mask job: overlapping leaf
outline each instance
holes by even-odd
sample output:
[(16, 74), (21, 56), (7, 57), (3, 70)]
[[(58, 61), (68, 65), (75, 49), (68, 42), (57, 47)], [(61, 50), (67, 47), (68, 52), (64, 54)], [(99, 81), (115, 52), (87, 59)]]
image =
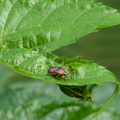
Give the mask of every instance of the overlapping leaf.
[[(84, 61), (80, 59), (74, 59), (70, 63), (68, 58), (58, 58), (58, 57), (47, 53), (54, 50), (62, 46), (67, 45), (73, 43), (77, 41), (82, 37), (92, 32), (95, 32), (98, 28), (116, 25), (120, 23), (120, 16), (117, 10), (105, 6), (98, 3), (96, 3), (92, 0), (91, 1), (83, 0), (85, 1), (77, 0), (78, 1), (70, 0), (27, 0), (22, 1), (18, 0), (3, 0), (0, 4), (0, 47), (0, 61), (10, 67), (14, 70), (22, 74), (32, 77), (51, 82), (58, 84), (71, 85), (76, 85), (80, 86), (81, 85), (92, 84), (96, 83), (97, 84), (101, 84), (104, 82), (109, 81), (117, 83), (117, 81), (114, 75), (103, 67), (97, 65), (88, 61)], [(70, 75), (66, 76), (67, 81), (59, 79), (55, 79), (47, 75), (47, 70), (53, 66), (58, 66), (63, 67), (72, 74), (72, 79), (70, 79)], [(59, 63), (59, 59), (63, 59), (60, 61)]]

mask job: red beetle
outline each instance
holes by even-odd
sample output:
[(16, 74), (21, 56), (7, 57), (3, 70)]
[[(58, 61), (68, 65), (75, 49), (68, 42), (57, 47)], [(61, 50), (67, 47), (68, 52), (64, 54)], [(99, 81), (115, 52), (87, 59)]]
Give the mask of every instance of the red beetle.
[(56, 78), (60, 76), (62, 79), (66, 80), (64, 77), (68, 74), (70, 73), (66, 73), (66, 72), (64, 68), (53, 66), (55, 67), (50, 67), (48, 70), (49, 75), (51, 76), (55, 76)]

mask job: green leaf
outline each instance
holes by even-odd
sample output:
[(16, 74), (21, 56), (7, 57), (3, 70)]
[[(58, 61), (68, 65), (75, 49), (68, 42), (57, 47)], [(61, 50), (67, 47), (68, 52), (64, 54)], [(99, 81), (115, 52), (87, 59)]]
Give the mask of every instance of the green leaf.
[[(120, 16), (118, 12), (113, 9), (100, 4), (93, 1), (76, 1), (72, 0), (68, 1), (64, 0), (60, 0), (56, 1), (48, 0), (40, 1), (42, 0), (34, 1), (30, 1), (26, 0), (22, 1), (16, 0), (7, 0), (0, 3), (0, 23), (1, 27), (0, 32), (0, 45), (1, 43), (0, 52), (0, 61), (10, 67), (14, 70), (22, 74), (39, 79), (51, 82), (58, 84), (71, 85), (76, 85), (97, 84), (101, 84), (107, 81), (115, 82), (117, 83), (116, 79), (113, 74), (104, 68), (88, 61), (81, 60), (77, 59), (73, 59), (73, 63), (69, 62), (68, 58), (59, 58), (55, 55), (49, 54), (46, 52), (54, 50), (64, 45), (67, 45), (77, 41), (79, 38), (87, 34), (95, 31), (95, 29), (101, 26), (108, 26), (115, 25), (120, 23)], [(70, 75), (65, 78), (70, 80), (66, 82), (62, 80), (54, 79), (53, 77), (46, 75), (48, 69), (53, 66), (57, 66), (64, 67), (67, 71), (71, 73), (73, 79), (70, 79)], [(63, 64), (58, 60), (62, 59)]]
[[(120, 16), (117, 10), (110, 8), (100, 4), (93, 1), (86, 1), (62, 0), (55, 1), (51, 0), (43, 0), (45, 1), (37, 0), (39, 1), (33, 0), (34, 1), (28, 0), (21, 1), (17, 0), (7, 0), (0, 3), (0, 28), (1, 26), (0, 33), (0, 45), (1, 43), (0, 52), (0, 61), (19, 73), (32, 77), (43, 80), (63, 85), (78, 85), (76, 86), (91, 84), (101, 84), (105, 82), (109, 81), (117, 83), (117, 81), (113, 74), (104, 68), (88, 61), (85, 61), (78, 58), (74, 59), (73, 57), (73, 62), (68, 62), (72, 59), (64, 58), (59, 58), (56, 56), (48, 53), (48, 52), (56, 49), (64, 45), (67, 45), (77, 41), (77, 38), (83, 37), (85, 35), (94, 31), (101, 26), (109, 26), (116, 25), (120, 23)], [(53, 66), (57, 66), (64, 67), (67, 71), (71, 73), (73, 79), (70, 79), (70, 75), (65, 78), (70, 80), (66, 82), (62, 80), (54, 79), (53, 77), (46, 75), (48, 69)], [(62, 60), (63, 64), (58, 60)]]
[(88, 90), (87, 91), (87, 86), (71, 86), (59, 85), (61, 91), (67, 95), (71, 97), (81, 98), (82, 99), (86, 101), (89, 101), (94, 104), (96, 102), (92, 101), (92, 96)]
[[(116, 78), (115, 77), (111, 72), (107, 70), (103, 67), (96, 64), (90, 61), (83, 60), (79, 57), (74, 58), (60, 57), (56, 56), (52, 54), (38, 54), (37, 52), (33, 52), (32, 50), (23, 49), (25, 50), (13, 49), (15, 50), (5, 51), (3, 52), (3, 56), (1, 56), (1, 59), (3, 63), (9, 66), (14, 70), (18, 72), (28, 76), (31, 77), (58, 84), (65, 85), (73, 85), (80, 86), (90, 84), (103, 84), (103, 82), (113, 82), (118, 83)], [(72, 74), (70, 76), (69, 74), (65, 77), (66, 81), (64, 81), (61, 77), (57, 78), (55, 78), (51, 76), (48, 75), (47, 71), (50, 67), (54, 67), (52, 66), (58, 66), (66, 69), (67, 73), (68, 73)], [(72, 79), (71, 77), (72, 75)]]
[(59, 48), (59, 47), (77, 42), (80, 38), (90, 33), (95, 32), (99, 28), (111, 26), (120, 24), (120, 14), (114, 9), (93, 1), (94, 0), (88, 0), (90, 1), (84, 0), (85, 1), (79, 0), (75, 1), (75, 0), (36, 0), (26, 0), (22, 1), (18, 0), (6, 0), (1, 3), (0, 4), (0, 44), (1, 44), (3, 48), (9, 49), (18, 48), (25, 48), (30, 49), (34, 51), (45, 52), (52, 51)]

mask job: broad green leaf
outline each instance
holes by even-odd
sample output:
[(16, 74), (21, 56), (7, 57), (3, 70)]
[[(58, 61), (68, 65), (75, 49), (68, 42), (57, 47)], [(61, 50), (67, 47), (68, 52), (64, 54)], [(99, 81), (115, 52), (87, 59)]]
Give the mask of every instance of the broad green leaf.
[[(109, 71), (103, 67), (96, 64), (90, 61), (84, 60), (83, 60), (79, 57), (74, 58), (60, 57), (56, 56), (52, 54), (40, 54), (31, 50), (23, 49), (25, 50), (13, 49), (15, 50), (4, 51), (1, 57), (2, 62), (7, 65), (11, 67), (14, 70), (18, 72), (28, 76), (46, 81), (51, 82), (58, 84), (65, 85), (73, 85), (80, 86), (90, 84), (103, 84), (103, 82), (113, 82), (118, 83), (116, 77)], [(69, 74), (65, 77), (66, 81), (61, 78), (62, 77), (56, 78), (48, 75), (47, 70), (53, 66), (58, 66), (66, 69), (67, 73), (68, 73), (72, 74), (70, 76)], [(72, 75), (72, 79), (71, 77)]]
[[(120, 16), (117, 10), (105, 6), (93, 1), (89, 1), (85, 0), (86, 1), (62, 0), (56, 0), (58, 1), (50, 0), (26, 0), (22, 1), (16, 0), (3, 0), (0, 4), (0, 45), (1, 43), (0, 52), (0, 61), (19, 73), (35, 78), (63, 85), (76, 85), (78, 86), (90, 84), (101, 84), (106, 81), (117, 82), (117, 81), (113, 74), (104, 68), (88, 61), (73, 59), (73, 62), (69, 62), (71, 59), (66, 58), (59, 62), (60, 57), (59, 59), (56, 55), (48, 54), (48, 52), (56, 49), (64, 45), (67, 45), (76, 42), (79, 38), (84, 36), (89, 33), (94, 32), (97, 28), (109, 26), (116, 25), (120, 23)], [(69, 75), (66, 76), (67, 82), (63, 80), (55, 79), (52, 77), (47, 75), (47, 70), (53, 66), (57, 66), (64, 67), (72, 76), (71, 80)]]
[(95, 32), (99, 28), (111, 26), (120, 24), (120, 14), (114, 9), (93, 1), (93, 0), (59, 0), (26, 0), (22, 1), (18, 0), (4, 0), (0, 5), (0, 43), (2, 46), (1, 51), (4, 47), (5, 49), (22, 48), (20, 49), (25, 48), (40, 52), (47, 52), (52, 51), (59, 48), (59, 47), (77, 42), (80, 38), (90, 33)]

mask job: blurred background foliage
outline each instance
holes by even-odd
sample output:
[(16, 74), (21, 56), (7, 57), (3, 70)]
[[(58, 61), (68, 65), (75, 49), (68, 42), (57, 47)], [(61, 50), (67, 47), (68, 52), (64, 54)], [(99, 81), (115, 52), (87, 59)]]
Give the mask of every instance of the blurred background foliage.
[[(1, 110), (7, 110), (12, 104), (12, 108), (14, 106), (18, 107), (20, 105), (24, 105), (24, 104), (29, 106), (32, 103), (29, 101), (35, 101), (33, 100), (38, 99), (34, 105), (34, 106), (38, 106), (39, 103), (48, 103), (53, 100), (56, 100), (62, 102), (74, 100), (74, 98), (67, 97), (67, 96), (62, 93), (56, 85), (38, 80), (33, 79), (19, 74), (13, 71), (6, 66), (2, 64), (0, 64), (0, 115), (2, 114)], [(100, 29), (100, 31), (95, 33), (90, 34), (80, 39), (80, 41), (74, 44), (67, 46), (63, 47), (53, 52), (56, 54), (60, 56), (64, 56), (66, 55), (70, 57), (80, 56), (84, 59), (90, 60), (94, 61), (94, 62), (106, 67), (116, 75), (119, 80), (120, 78), (120, 73), (119, 75), (120, 67), (120, 25), (117, 26)], [(108, 83), (104, 86), (96, 86), (92, 91), (93, 99), (96, 103), (96, 106), (104, 104), (108, 99), (111, 95), (114, 90), (115, 85), (111, 83)], [(120, 0), (114, 0), (116, 1), (110, 0), (98, 0), (104, 4), (120, 10)], [(118, 104), (120, 100), (120, 92), (119, 94), (114, 101), (110, 104), (109, 108), (116, 110), (115, 114), (120, 115), (120, 108)], [(27, 83), (29, 88), (26, 94), (30, 94), (28, 98), (25, 97), (24, 92), (24, 85), (27, 86)], [(23, 91), (22, 95), (20, 92), (22, 98), (24, 95), (24, 99), (20, 99), (20, 94), (17, 98), (17, 96), (19, 92), (19, 89)], [(32, 87), (34, 87), (35, 91), (31, 91)], [(15, 105), (16, 102), (13, 101), (19, 101), (19, 105), (18, 103)], [(12, 96), (14, 100), (10, 101)], [(0, 120), (8, 120), (4, 118)], [(10, 114), (9, 112), (9, 116), (13, 116)], [(43, 98), (40, 96), (44, 96)], [(14, 120), (18, 120), (17, 118)]]

